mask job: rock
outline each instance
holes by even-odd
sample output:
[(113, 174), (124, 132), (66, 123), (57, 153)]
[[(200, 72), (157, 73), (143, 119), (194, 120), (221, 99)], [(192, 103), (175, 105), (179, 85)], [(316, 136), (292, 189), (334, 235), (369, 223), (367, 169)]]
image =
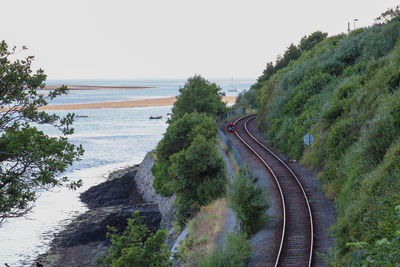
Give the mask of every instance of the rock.
[(113, 179), (92, 187), (88, 189), (88, 190), (81, 194), (80, 198), (83, 202), (87, 204), (90, 209), (94, 208), (111, 206), (132, 204), (133, 205), (143, 203), (144, 201), (137, 189), (135, 183), (134, 178), (136, 174), (136, 167), (134, 170), (123, 175), (122, 177)]
[(154, 178), (151, 171), (154, 161), (154, 159), (149, 152), (140, 165), (127, 168), (111, 173), (107, 181), (92, 187), (80, 195), (81, 200), (88, 205), (89, 210), (72, 221), (62, 232), (58, 233), (52, 242), (50, 250), (44, 256), (47, 267), (78, 265), (83, 265), (87, 267), (98, 266), (96, 259), (104, 253), (108, 249), (110, 242), (105, 235), (108, 232), (107, 225), (114, 227), (121, 233), (126, 228), (127, 220), (136, 209), (143, 218), (147, 228), (154, 232), (161, 227), (171, 230), (168, 237), (168, 244), (172, 246), (174, 242), (174, 233), (171, 229), (174, 216), (173, 213), (173, 206), (174, 196), (165, 198), (156, 193), (152, 185)]
[(119, 178), (125, 175), (126, 174), (133, 172), (136, 172), (137, 168), (138, 168), (139, 164), (133, 166), (127, 167), (120, 169), (114, 171), (109, 174), (107, 180), (110, 181), (114, 179)]
[(158, 204), (161, 213), (164, 219), (168, 219), (164, 217), (169, 217), (172, 213), (173, 207), (173, 203), (175, 199), (175, 195), (168, 197), (163, 197), (157, 193), (153, 187), (153, 183), (154, 177), (152, 174), (151, 170), (154, 163), (154, 159), (150, 151), (145, 157), (139, 166), (137, 170), (136, 176), (134, 177), (137, 189), (143, 198), (145, 202), (154, 203), (154, 202)]
[(61, 242), (61, 246), (68, 247), (99, 241), (107, 241), (106, 234), (108, 231), (107, 226), (115, 227), (119, 233), (123, 232), (127, 225), (127, 219), (130, 218), (133, 212), (138, 211), (140, 216), (144, 216), (144, 221), (148, 229), (149, 229), (154, 233), (159, 227), (161, 219), (161, 215), (156, 205), (142, 205), (144, 206), (125, 207), (118, 211), (110, 213), (106, 216), (104, 216), (107, 212), (103, 213), (103, 218), (93, 218), (93, 216), (99, 216), (100, 213), (98, 209), (92, 216), (88, 215), (83, 221), (78, 217), (79, 224), (71, 225), (71, 227), (76, 230), (71, 233), (63, 232), (63, 238)]

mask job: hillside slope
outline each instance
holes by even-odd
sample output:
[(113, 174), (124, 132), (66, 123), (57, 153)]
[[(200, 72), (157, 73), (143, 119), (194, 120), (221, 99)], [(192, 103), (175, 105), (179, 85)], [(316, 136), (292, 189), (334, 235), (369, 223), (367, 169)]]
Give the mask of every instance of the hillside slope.
[[(264, 132), (271, 145), (280, 151), (310, 167), (320, 170), (320, 178), (328, 195), (334, 198), (338, 211), (338, 221), (333, 230), (335, 238), (335, 249), (332, 253), (332, 261), (344, 266), (349, 266), (354, 262), (369, 264), (400, 262), (399, 218), (396, 207), (400, 204), (400, 19), (398, 17), (385, 24), (356, 30), (347, 35), (339, 35), (327, 38), (319, 32), (304, 38), (298, 47), (292, 45), (274, 65), (270, 63), (256, 84), (246, 93), (238, 98), (238, 104), (249, 104), (256, 96), (258, 109), (258, 125)], [(303, 143), (303, 136), (309, 132), (316, 137), (309, 153)], [(283, 66), (276, 67), (287, 55), (288, 59)], [(304, 47), (305, 43), (312, 44)]]

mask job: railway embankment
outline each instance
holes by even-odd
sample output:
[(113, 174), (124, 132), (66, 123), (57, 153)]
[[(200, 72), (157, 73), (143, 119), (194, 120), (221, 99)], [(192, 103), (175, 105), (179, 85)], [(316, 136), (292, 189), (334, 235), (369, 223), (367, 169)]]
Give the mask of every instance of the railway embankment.
[[(240, 160), (243, 164), (247, 164), (258, 178), (256, 183), (262, 186), (268, 188), (271, 208), (267, 211), (270, 219), (267, 225), (249, 239), (254, 248), (249, 266), (274, 266), (276, 255), (278, 252), (281, 235), (282, 221), (281, 198), (276, 189), (276, 185), (271, 174), (265, 168), (258, 158), (240, 141), (233, 134), (226, 134), (225, 136), (230, 145), (235, 148), (235, 153), (239, 154)], [(321, 186), (316, 176), (316, 173), (303, 167), (297, 163), (289, 163), (289, 160), (283, 155), (278, 156), (295, 172), (304, 188), (309, 199), (314, 221), (314, 248), (312, 260), (312, 266), (326, 266), (325, 257), (329, 251), (333, 246), (333, 241), (332, 237), (329, 233), (329, 229), (336, 221), (336, 212), (332, 201), (327, 199), (322, 191)], [(262, 134), (252, 121), (247, 125), (252, 134), (266, 146), (269, 146)], [(298, 209), (297, 204), (291, 207), (287, 207), (289, 212)], [(294, 258), (305, 257), (297, 253)]]
[[(371, 26), (332, 36), (318, 31), (302, 38), (298, 45), (291, 44), (275, 62), (270, 62), (257, 81), (249, 90), (238, 98), (237, 106), (247, 105), (257, 110), (257, 123), (270, 144), (275, 149), (308, 167), (317, 170), (324, 191), (335, 203), (337, 210), (337, 221), (331, 230), (335, 243), (330, 259), (330, 264), (337, 266), (382, 266), (386, 265), (395, 266), (400, 263), (399, 242), (398, 233), (400, 226), (398, 215), (400, 200), (399, 194), (400, 188), (399, 176), (400, 160), (400, 25), (399, 7), (385, 11)], [(304, 144), (304, 137), (309, 134), (314, 137), (313, 143)]]

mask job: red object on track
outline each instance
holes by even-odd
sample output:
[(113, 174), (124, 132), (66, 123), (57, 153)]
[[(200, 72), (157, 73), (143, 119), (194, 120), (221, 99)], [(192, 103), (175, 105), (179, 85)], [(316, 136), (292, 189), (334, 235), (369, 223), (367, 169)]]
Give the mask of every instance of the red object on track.
[(236, 129), (236, 128), (235, 124), (228, 124), (226, 128), (229, 133), (235, 133)]

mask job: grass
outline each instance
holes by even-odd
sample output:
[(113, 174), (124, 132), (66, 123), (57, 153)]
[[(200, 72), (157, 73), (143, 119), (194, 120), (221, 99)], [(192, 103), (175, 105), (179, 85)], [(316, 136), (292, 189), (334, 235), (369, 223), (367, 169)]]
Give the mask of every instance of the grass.
[(212, 252), (217, 247), (216, 239), (223, 230), (225, 224), (226, 216), (228, 210), (227, 205), (227, 200), (223, 198), (215, 201), (208, 206), (202, 207), (196, 216), (187, 223), (188, 231), (187, 237), (182, 241), (178, 251), (181, 263), (181, 266), (198, 266), (203, 261), (204, 257)]
[[(367, 242), (371, 251), (365, 255), (376, 255), (383, 259), (394, 258), (390, 253), (380, 251), (381, 247), (373, 245), (385, 238), (389, 240), (398, 238), (392, 214), (395, 205), (400, 204), (400, 166), (399, 162), (400, 155), (400, 73), (400, 16), (390, 22), (380, 26), (374, 26), (354, 31), (349, 35), (340, 35), (327, 38), (314, 48), (274, 74), (267, 80), (255, 85), (259, 107), (258, 114), (258, 124), (264, 131), (271, 146), (291, 158), (297, 159), (303, 164), (318, 171), (318, 177), (323, 184), (323, 190), (329, 198), (335, 200), (338, 218), (337, 223), (331, 230), (335, 241), (333, 260), (336, 266), (352, 266), (349, 260), (353, 255), (345, 243)], [(315, 140), (309, 153), (303, 143), (303, 136), (308, 132), (314, 135)]]
[(148, 154), (151, 158), (156, 159), (156, 151), (154, 150), (149, 152), (148, 153)]
[(232, 153), (223, 141), (218, 137), (217, 138), (217, 142), (218, 144), (227, 155), (231, 164), (233, 169), (234, 169), (235, 173), (238, 174), (240, 167), (240, 166), (236, 160), (235, 159)]
[(230, 266), (241, 267), (245, 267), (250, 258), (251, 251), (251, 247), (247, 240), (247, 235), (240, 233), (234, 233), (227, 236), (227, 240), (225, 244), (220, 248), (215, 249), (211, 254), (207, 255), (203, 261), (200, 265), (200, 267), (226, 267)]

